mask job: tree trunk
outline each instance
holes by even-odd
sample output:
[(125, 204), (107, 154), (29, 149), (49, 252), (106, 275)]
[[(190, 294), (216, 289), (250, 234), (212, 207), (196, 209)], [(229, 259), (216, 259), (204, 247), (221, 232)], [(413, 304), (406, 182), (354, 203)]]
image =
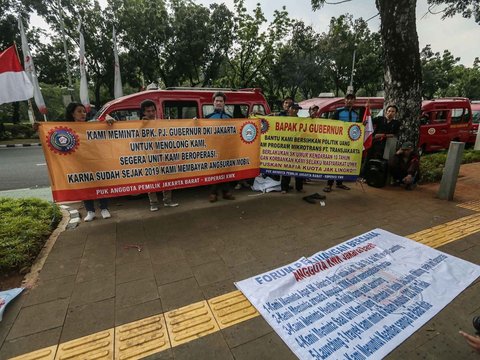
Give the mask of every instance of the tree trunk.
[(411, 141), (417, 145), (419, 133), (419, 122), (421, 107), (421, 83), (422, 79), (418, 37), (416, 27), (416, 0), (376, 0), (376, 5), (381, 17), (381, 26), (380, 31), (383, 44), (384, 56), (385, 105), (396, 104), (399, 109), (398, 119), (400, 119), (402, 124), (399, 137), (400, 142)]

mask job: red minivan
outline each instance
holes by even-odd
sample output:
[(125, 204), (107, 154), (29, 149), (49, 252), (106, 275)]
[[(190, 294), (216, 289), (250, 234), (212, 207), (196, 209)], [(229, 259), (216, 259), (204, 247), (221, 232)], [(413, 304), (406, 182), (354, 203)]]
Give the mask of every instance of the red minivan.
[(118, 98), (107, 103), (99, 110), (95, 116), (95, 120), (104, 121), (107, 115), (119, 121), (126, 120), (141, 120), (140, 105), (142, 101), (149, 99), (155, 102), (157, 106), (157, 117), (160, 119), (183, 119), (202, 118), (214, 111), (212, 97), (215, 92), (222, 91), (227, 96), (225, 108), (225, 111), (234, 118), (246, 118), (252, 113), (263, 115), (269, 114), (270, 110), (269, 106), (261, 90), (257, 88), (239, 89), (191, 88), (169, 88), (160, 90), (148, 90)]
[[(472, 109), (469, 99), (465, 98), (443, 98), (432, 100), (426, 100), (422, 102), (422, 107), (419, 142), (419, 152), (430, 152), (447, 149), (451, 141), (471, 142), (472, 133)], [(336, 109), (344, 105), (344, 98), (316, 98), (303, 101), (300, 104), (304, 109), (314, 105), (319, 105), (318, 117), (329, 118)], [(367, 103), (369, 106), (373, 117), (381, 113), (384, 106), (384, 98), (380, 97), (358, 97), (355, 101), (353, 107), (359, 109), (360, 119), (362, 119)]]
[(472, 112), (469, 98), (443, 98), (439, 99), (423, 101), (422, 106), (422, 114), (420, 120), (421, 124), (420, 128), (419, 149), (424, 152), (429, 152), (448, 149), (451, 141), (458, 141), (467, 143), (471, 134), (472, 126)]

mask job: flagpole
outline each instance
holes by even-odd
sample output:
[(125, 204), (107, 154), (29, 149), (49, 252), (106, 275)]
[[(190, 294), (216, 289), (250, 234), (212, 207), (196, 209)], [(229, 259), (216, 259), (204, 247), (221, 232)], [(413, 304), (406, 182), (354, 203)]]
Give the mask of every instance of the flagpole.
[(69, 59), (67, 46), (66, 39), (64, 23), (63, 18), (63, 12), (60, 0), (57, 0), (58, 5), (59, 9), (60, 27), (61, 28), (62, 38), (64, 47), (64, 51), (66, 63), (66, 67), (68, 79), (68, 90), (70, 94), (71, 98), (72, 101), (73, 99), (73, 87), (71, 73), (69, 63)]

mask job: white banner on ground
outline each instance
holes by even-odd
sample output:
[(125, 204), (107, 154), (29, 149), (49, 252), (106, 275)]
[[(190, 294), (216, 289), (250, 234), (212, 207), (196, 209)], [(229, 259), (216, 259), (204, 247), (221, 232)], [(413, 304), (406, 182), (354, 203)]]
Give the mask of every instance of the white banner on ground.
[(380, 229), (376, 229), (307, 258), (302, 258), (296, 262), (239, 282), (235, 284), (256, 308), (290, 348), (301, 359), (363, 359), (384, 357), (449, 303), (480, 275), (480, 266), (468, 262)]

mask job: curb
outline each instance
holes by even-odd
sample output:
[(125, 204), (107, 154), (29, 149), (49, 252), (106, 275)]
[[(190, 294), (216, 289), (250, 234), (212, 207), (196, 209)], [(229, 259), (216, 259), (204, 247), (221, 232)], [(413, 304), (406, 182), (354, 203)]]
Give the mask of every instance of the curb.
[(41, 146), (41, 143), (29, 143), (25, 144), (0, 144), (0, 148), (7, 148), (22, 147), (26, 147)]
[(67, 224), (66, 227), (68, 230), (76, 228), (79, 224), (81, 220), (80, 217), (79, 211), (77, 210), (72, 209), (68, 206), (64, 205), (60, 205), (60, 208), (68, 212), (70, 216), (70, 219)]

